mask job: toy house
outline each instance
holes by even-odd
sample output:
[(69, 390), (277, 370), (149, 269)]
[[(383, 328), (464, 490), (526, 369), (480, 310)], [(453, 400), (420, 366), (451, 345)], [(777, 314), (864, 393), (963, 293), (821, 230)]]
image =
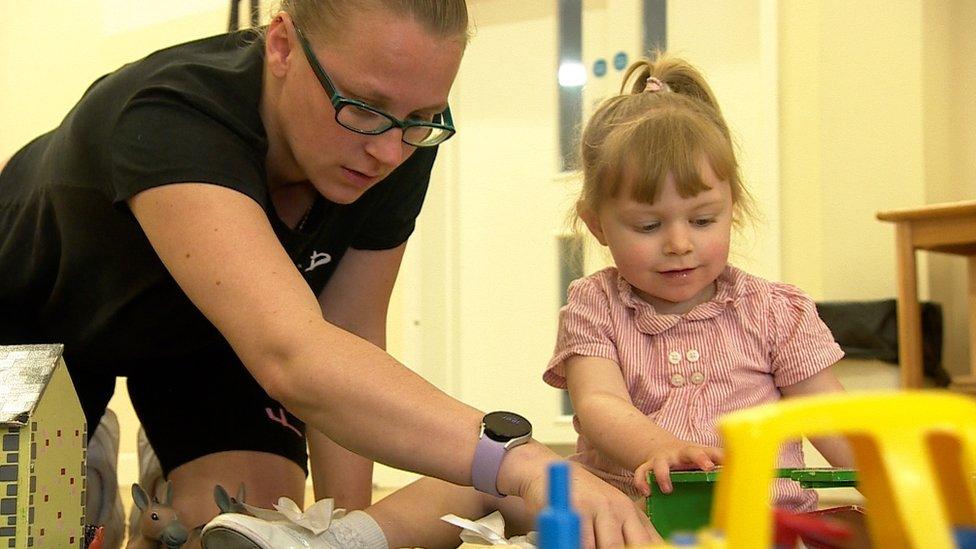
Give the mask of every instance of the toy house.
[(84, 415), (62, 357), (63, 345), (22, 345), (18, 346), (0, 346), (0, 439), (2, 446), (0, 457), (0, 549), (11, 547), (84, 547), (85, 465), (87, 436)]

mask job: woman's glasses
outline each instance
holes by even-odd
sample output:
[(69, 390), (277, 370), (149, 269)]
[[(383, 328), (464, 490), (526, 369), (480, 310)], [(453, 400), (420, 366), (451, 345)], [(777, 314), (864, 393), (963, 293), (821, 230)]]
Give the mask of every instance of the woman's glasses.
[(412, 119), (401, 120), (388, 113), (357, 100), (345, 97), (339, 92), (315, 55), (305, 35), (296, 25), (295, 30), (305, 55), (313, 71), (328, 95), (335, 111), (335, 120), (342, 126), (354, 132), (367, 135), (379, 135), (395, 127), (403, 130), (402, 141), (410, 145), (421, 147), (432, 147), (444, 142), (456, 133), (449, 106), (441, 113), (434, 115), (432, 121)]

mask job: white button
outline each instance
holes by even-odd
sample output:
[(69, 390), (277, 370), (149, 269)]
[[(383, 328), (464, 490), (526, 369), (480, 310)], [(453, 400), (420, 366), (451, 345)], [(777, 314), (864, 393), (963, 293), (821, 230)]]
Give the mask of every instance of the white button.
[(690, 377), (691, 382), (694, 384), (699, 385), (703, 383), (706, 377), (700, 372), (694, 372)]
[(670, 381), (672, 385), (676, 387), (680, 387), (685, 384), (685, 380), (683, 375), (679, 373), (676, 373), (671, 376)]
[(700, 358), (700, 354), (698, 350), (692, 349), (688, 350), (685, 356), (689, 362), (697, 362)]
[(668, 359), (671, 364), (678, 364), (681, 360), (681, 353), (677, 351), (671, 351), (668, 356)]

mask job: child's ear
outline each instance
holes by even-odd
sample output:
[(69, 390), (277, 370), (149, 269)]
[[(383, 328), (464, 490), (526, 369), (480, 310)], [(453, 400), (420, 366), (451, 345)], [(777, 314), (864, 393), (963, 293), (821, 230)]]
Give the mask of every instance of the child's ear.
[(602, 245), (606, 246), (607, 244), (601, 223), (598, 215), (591, 209), (582, 205), (577, 205), (577, 213), (584, 222), (589, 230), (600, 243)]

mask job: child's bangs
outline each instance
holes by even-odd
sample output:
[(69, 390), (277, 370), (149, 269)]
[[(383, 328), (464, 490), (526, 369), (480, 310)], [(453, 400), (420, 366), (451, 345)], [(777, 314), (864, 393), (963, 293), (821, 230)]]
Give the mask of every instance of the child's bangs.
[(634, 201), (651, 204), (657, 200), (668, 175), (673, 176), (679, 195), (685, 198), (692, 197), (710, 188), (702, 178), (703, 161), (707, 161), (715, 175), (722, 181), (729, 181), (736, 171), (734, 157), (727, 139), (712, 126), (699, 119), (671, 111), (657, 113), (636, 123), (619, 127), (608, 136), (604, 149), (604, 175), (609, 196), (619, 196), (621, 192), (627, 192)]

